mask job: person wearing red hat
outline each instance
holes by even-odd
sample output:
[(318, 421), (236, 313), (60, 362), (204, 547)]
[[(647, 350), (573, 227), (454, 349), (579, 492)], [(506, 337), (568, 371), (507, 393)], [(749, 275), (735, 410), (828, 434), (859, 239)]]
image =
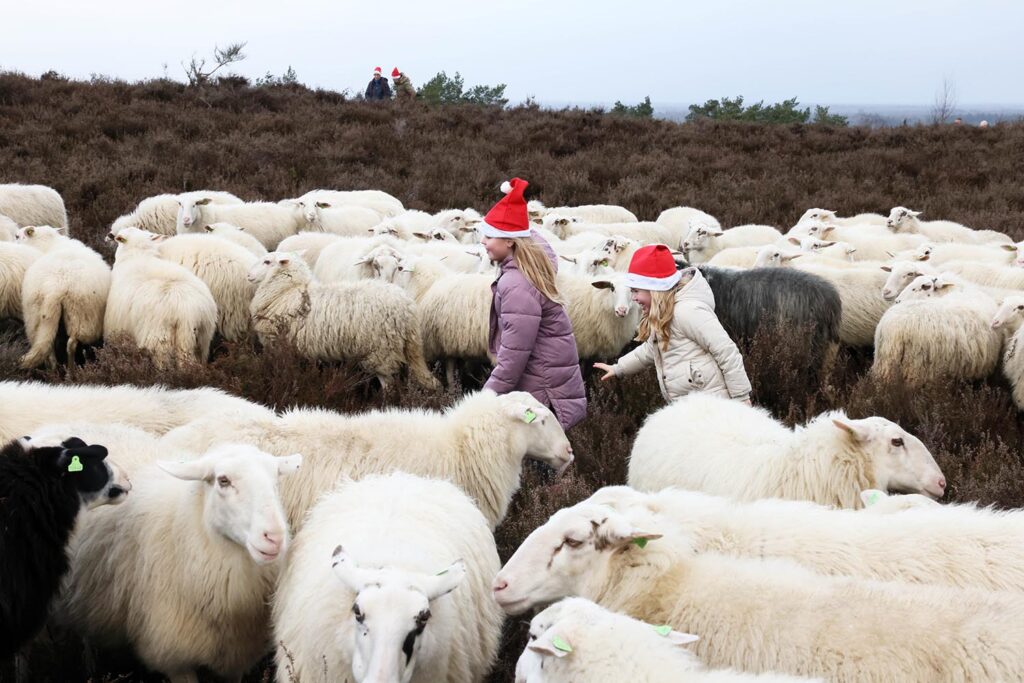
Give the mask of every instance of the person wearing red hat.
[(413, 100), (416, 96), (416, 91), (410, 80), (406, 74), (402, 72), (396, 67), (394, 67), (391, 76), (393, 83), (396, 101), (407, 100)]
[(382, 73), (382, 68), (379, 66), (373, 70), (373, 76), (366, 89), (364, 96), (366, 100), (390, 100), (392, 94), (387, 79), (383, 78)]
[(637, 373), (652, 365), (656, 368), (660, 389), (667, 402), (698, 390), (750, 403), (751, 387), (740, 352), (715, 315), (715, 301), (710, 287), (700, 271), (693, 267), (679, 272), (669, 247), (659, 244), (638, 249), (631, 260), (626, 279), (633, 292), (633, 299), (643, 311), (637, 339), (643, 343), (612, 366), (595, 362), (594, 367), (603, 372), (602, 381)]
[(527, 181), (515, 178), (501, 185), (505, 195), (485, 216), (479, 227), (488, 256), (499, 265), (499, 274), (492, 286), (493, 299), (490, 314), (488, 349), (496, 364), (484, 387), (500, 394), (524, 390), (550, 408), (564, 429), (568, 429), (586, 416), (586, 396), (572, 327), (556, 286), (557, 258), (549, 245), (531, 229), (524, 192), (528, 185)]

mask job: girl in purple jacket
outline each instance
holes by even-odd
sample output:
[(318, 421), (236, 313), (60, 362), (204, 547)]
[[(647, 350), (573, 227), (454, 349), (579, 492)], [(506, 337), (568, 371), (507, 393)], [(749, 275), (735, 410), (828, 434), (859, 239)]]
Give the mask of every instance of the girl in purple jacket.
[(557, 259), (551, 247), (530, 229), (524, 192), (529, 183), (517, 177), (501, 185), (506, 196), (493, 207), (481, 224), (484, 245), (490, 259), (500, 265), (499, 275), (492, 285), (493, 299), (490, 315), (489, 350), (496, 364), (485, 386), (499, 394), (515, 391), (526, 391), (551, 408), (564, 429), (569, 429), (586, 416), (586, 398), (572, 327), (555, 285)]

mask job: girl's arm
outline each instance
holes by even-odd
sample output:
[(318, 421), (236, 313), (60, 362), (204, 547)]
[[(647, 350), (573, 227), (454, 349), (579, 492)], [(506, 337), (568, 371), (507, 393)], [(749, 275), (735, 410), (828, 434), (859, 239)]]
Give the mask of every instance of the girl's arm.
[(499, 394), (507, 393), (515, 390), (533, 350), (542, 318), (542, 309), (540, 301), (531, 293), (509, 291), (502, 296), (502, 310), (499, 322), (501, 329), (501, 342), (496, 355), (495, 367), (483, 388), (492, 390)]
[(704, 348), (715, 360), (723, 374), (727, 390), (731, 398), (741, 400), (749, 400), (751, 385), (745, 370), (742, 356), (735, 344), (725, 331), (718, 318), (710, 308), (699, 306), (688, 312), (682, 321), (683, 333)]
[(638, 373), (654, 364), (654, 358), (652, 349), (653, 345), (653, 337), (646, 341), (629, 353), (621, 357), (615, 365), (611, 366), (610, 370), (617, 376), (621, 377)]

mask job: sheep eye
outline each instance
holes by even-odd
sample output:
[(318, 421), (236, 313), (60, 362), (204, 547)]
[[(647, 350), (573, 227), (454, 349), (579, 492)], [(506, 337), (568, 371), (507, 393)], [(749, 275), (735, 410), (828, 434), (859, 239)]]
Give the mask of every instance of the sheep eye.
[(898, 438), (893, 438), (891, 442), (893, 447), (903, 447), (904, 445), (904, 440), (901, 438), (896, 437)]
[(1020, 311), (1024, 310), (1024, 305), (1019, 305), (1016, 310)]
[(222, 475), (217, 478), (218, 485), (222, 488), (227, 488), (231, 486), (231, 480), (226, 476)]
[(365, 619), (365, 614), (363, 613), (358, 605), (354, 603), (352, 607), (352, 611), (354, 615), (357, 622), (363, 624)]
[(582, 541), (566, 537), (563, 541), (565, 545), (569, 546), (571, 548), (577, 548), (581, 546), (583, 542)]
[(263, 262), (265, 266), (266, 265), (270, 265), (271, 264), (271, 260), (268, 259)]

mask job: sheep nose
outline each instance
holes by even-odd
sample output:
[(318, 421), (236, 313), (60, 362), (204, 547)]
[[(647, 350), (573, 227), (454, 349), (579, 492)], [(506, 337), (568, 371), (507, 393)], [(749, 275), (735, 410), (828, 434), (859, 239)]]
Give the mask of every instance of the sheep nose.
[(282, 543), (283, 539), (283, 533), (276, 531), (266, 531), (262, 533), (263, 539), (275, 547), (280, 547)]
[(499, 592), (503, 590), (507, 589), (508, 585), (507, 581), (499, 577), (494, 580), (492, 587), (494, 592)]
[(624, 306), (618, 306), (615, 310), (615, 314), (619, 317), (625, 317), (625, 316), (627, 312), (627, 308)]
[(945, 479), (940, 477), (936, 482), (937, 486), (939, 489), (944, 491), (946, 487), (946, 481)]

